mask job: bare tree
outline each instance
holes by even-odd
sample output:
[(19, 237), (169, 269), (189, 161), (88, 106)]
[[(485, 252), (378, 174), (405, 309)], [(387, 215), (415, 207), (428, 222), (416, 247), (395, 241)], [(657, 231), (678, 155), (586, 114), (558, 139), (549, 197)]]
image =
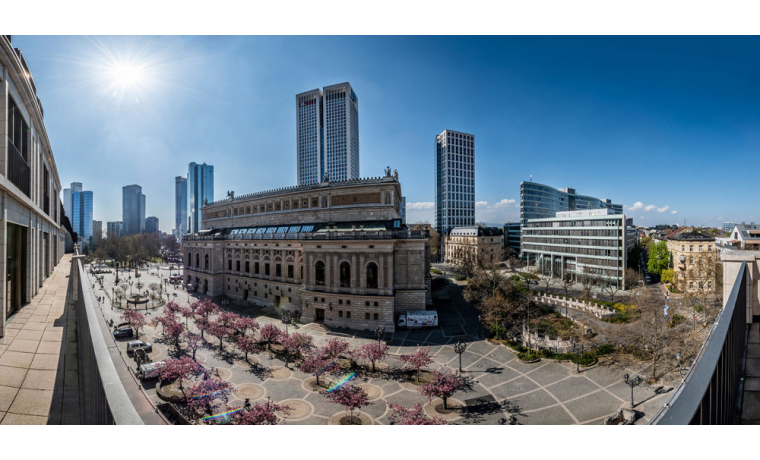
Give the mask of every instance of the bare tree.
[(558, 283), (560, 287), (564, 290), (565, 297), (569, 296), (568, 291), (569, 293), (569, 288), (573, 283), (572, 279), (570, 275), (566, 273), (565, 275), (558, 279)]

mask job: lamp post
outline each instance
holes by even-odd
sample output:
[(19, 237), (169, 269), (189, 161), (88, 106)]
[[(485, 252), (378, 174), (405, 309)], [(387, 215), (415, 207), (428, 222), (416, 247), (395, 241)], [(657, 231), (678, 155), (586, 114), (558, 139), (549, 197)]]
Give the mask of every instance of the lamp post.
[(458, 342), (454, 345), (454, 349), (455, 353), (459, 355), (459, 372), (461, 373), (463, 372), (462, 367), (462, 354), (465, 352), (467, 345), (463, 343), (459, 342)]
[(642, 383), (642, 379), (638, 376), (633, 379), (629, 378), (628, 373), (623, 376), (624, 381), (631, 389), (631, 397), (630, 408), (633, 409), (634, 407), (634, 396), (633, 391), (634, 387), (638, 386)]
[(375, 334), (378, 342), (378, 346), (380, 346), (381, 342), (385, 335), (385, 328), (383, 327), (378, 326), (375, 330)]
[(579, 365), (583, 351), (583, 346), (582, 344), (574, 343), (573, 346), (573, 351), (577, 353), (577, 358), (576, 362), (577, 366), (577, 373), (580, 373), (580, 369)]

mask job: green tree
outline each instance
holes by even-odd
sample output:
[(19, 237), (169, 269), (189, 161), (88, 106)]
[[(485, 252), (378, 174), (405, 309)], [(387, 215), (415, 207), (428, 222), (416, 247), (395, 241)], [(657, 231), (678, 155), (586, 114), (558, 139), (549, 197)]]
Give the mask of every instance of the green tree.
[(671, 283), (671, 285), (674, 281), (674, 270), (672, 269), (663, 269), (661, 273), (661, 281), (665, 283)]
[(651, 237), (644, 237), (642, 238), (641, 239), (641, 245), (647, 249), (648, 250), (650, 250), (652, 245), (655, 243)]
[(659, 275), (665, 269), (667, 269), (670, 263), (670, 255), (667, 246), (667, 242), (662, 241), (652, 245), (649, 253), (648, 268), (649, 272)]

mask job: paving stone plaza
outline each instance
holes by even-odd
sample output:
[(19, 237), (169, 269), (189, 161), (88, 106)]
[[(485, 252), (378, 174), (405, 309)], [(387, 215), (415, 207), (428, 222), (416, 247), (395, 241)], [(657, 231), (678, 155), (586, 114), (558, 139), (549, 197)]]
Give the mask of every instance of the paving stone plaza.
[[(441, 416), (432, 408), (441, 401), (429, 402), (402, 371), (404, 364), (395, 358), (414, 350), (418, 346), (429, 347), (435, 362), (426, 368), (431, 371), (443, 366), (458, 372), (459, 358), (452, 346), (458, 342), (466, 343), (467, 347), (461, 358), (464, 375), (472, 379), (472, 391), (456, 393), (449, 401), (465, 408), (443, 416), (448, 422), (456, 424), (495, 424), (504, 419), (527, 425), (556, 424), (601, 424), (604, 418), (629, 405), (631, 390), (623, 381), (622, 375), (641, 373), (646, 370), (611, 368), (599, 363), (576, 372), (576, 364), (543, 359), (539, 363), (526, 364), (519, 361), (511, 349), (478, 337), (477, 313), (458, 296), (458, 286), (450, 282), (448, 289), (452, 301), (435, 304), (441, 318), (441, 326), (433, 329), (401, 330), (385, 336), (391, 353), (374, 374), (358, 371), (352, 382), (364, 388), (371, 403), (359, 410), (363, 423), (389, 424), (386, 402), (412, 407), (417, 403), (423, 404), (426, 414)], [(327, 400), (322, 393), (312, 388), (313, 376), (300, 371), (274, 354), (265, 351), (250, 355), (246, 363), (243, 354), (227, 343), (225, 347), (231, 354), (225, 361), (220, 353), (218, 340), (209, 337), (209, 343), (197, 352), (197, 360), (235, 388), (227, 405), (231, 408), (242, 405), (247, 398), (252, 402), (270, 400), (292, 406), (293, 411), (287, 418), (288, 424), (333, 424), (345, 414), (343, 407)], [(348, 341), (352, 349), (376, 339), (374, 332), (343, 329), (329, 331), (316, 323), (288, 326), (290, 330), (310, 334), (318, 347), (329, 339), (338, 337)], [(642, 385), (634, 389), (635, 410), (640, 414), (636, 424), (644, 424), (663, 404), (673, 388)], [(155, 345), (150, 355), (153, 361), (174, 357), (174, 347), (162, 343), (160, 330), (146, 325), (141, 337)], [(254, 316), (260, 324), (272, 323), (284, 329), (277, 313), (268, 308), (232, 304), (221, 307)], [(140, 273), (143, 287), (169, 276), (168, 268), (155, 266)], [(203, 297), (169, 285), (169, 295), (182, 306)], [(94, 296), (102, 296), (105, 291), (111, 292), (115, 275), (103, 274), (104, 290), (99, 289), (92, 274), (88, 283), (95, 286)], [(104, 319), (119, 323), (120, 308), (111, 308), (107, 297), (102, 308)], [(162, 402), (155, 390), (156, 380), (143, 381), (145, 393), (154, 405)], [(126, 353), (127, 339), (116, 339), (125, 362), (133, 371), (137, 365)], [(145, 311), (147, 321), (161, 314), (163, 306)], [(129, 276), (134, 281), (133, 272), (121, 272), (120, 277)], [(198, 333), (191, 321), (190, 330)]]

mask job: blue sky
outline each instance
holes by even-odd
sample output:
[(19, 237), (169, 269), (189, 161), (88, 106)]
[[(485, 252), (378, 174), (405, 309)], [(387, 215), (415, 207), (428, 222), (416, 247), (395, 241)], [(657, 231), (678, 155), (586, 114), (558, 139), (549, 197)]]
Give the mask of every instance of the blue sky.
[[(148, 215), (158, 216), (162, 232), (174, 227), (174, 176), (186, 175), (188, 162), (206, 162), (215, 166), (215, 196), (222, 199), (228, 189), (240, 194), (296, 184), (295, 93), (349, 80), (359, 97), (361, 176), (379, 176), (386, 165), (398, 171), (408, 203), (409, 221), (433, 220), (433, 149), (435, 135), (448, 128), (476, 135), (476, 220), (494, 223), (517, 220), (519, 213), (519, 183), (533, 175), (534, 181), (622, 203), (636, 224), (682, 223), (714, 226), (725, 220), (760, 220), (760, 211), (754, 208), (755, 167), (760, 156), (760, 37), (95, 37), (13, 36), (13, 45), (21, 48), (34, 76), (63, 187), (76, 180), (95, 193), (95, 220), (121, 220), (121, 187), (135, 182), (143, 187)], [(127, 83), (122, 74), (137, 66), (143, 70)]]

